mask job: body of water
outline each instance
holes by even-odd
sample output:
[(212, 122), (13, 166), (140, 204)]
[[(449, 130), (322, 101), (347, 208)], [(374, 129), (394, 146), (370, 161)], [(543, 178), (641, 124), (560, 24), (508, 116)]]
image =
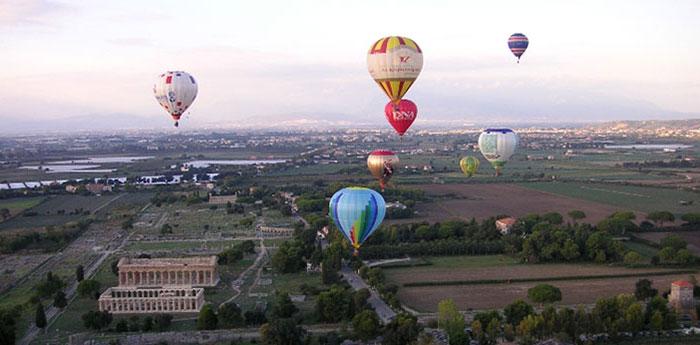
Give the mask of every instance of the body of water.
[(50, 173), (108, 173), (116, 171), (116, 169), (97, 169), (101, 165), (87, 165), (65, 164), (46, 164), (48, 165), (36, 166), (23, 166), (19, 169), (36, 170), (40, 170)]
[(183, 164), (193, 168), (204, 168), (208, 167), (212, 165), (256, 165), (275, 164), (284, 163), (286, 160), (196, 160), (187, 162)]
[(139, 160), (146, 160), (155, 158), (155, 156), (108, 156), (104, 157), (92, 157), (84, 159), (68, 160), (63, 161), (49, 162), (48, 164), (52, 165), (73, 164), (94, 164), (117, 163), (132, 163)]
[(649, 150), (655, 150), (674, 149), (678, 150), (679, 149), (683, 149), (692, 148), (692, 145), (680, 144), (637, 144), (635, 145), (605, 145), (605, 149), (626, 149)]

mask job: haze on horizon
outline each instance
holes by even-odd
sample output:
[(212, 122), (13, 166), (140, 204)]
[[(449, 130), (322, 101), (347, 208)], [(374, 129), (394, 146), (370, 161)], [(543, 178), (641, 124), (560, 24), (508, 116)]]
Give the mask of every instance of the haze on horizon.
[[(41, 0), (11, 0), (0, 3), (1, 64), (5, 68), (0, 84), (2, 133), (28, 125), (52, 128), (60, 123), (78, 128), (97, 122), (116, 127), (141, 123), (159, 128), (171, 127), (170, 120), (153, 98), (151, 88), (156, 76), (166, 70), (183, 69), (193, 74), (199, 81), (199, 93), (185, 127), (219, 124), (237, 124), (325, 120), (338, 123), (371, 122), (384, 123), (383, 107), (387, 99), (367, 74), (365, 58), (369, 45), (380, 37), (399, 34), (415, 39), (424, 51), (424, 70), (406, 97), (418, 103), (420, 121), (508, 122), (591, 121), (634, 119), (671, 119), (700, 117), (700, 71), (695, 64), (700, 48), (695, 42), (700, 33), (695, 14), (700, 13), (700, 1), (503, 1), (477, 4), (460, 1), (355, 1), (297, 1), (292, 4), (282, 1), (147, 1), (90, 2)], [(524, 32), (531, 43), (519, 66), (506, 47), (506, 39), (514, 32)], [(83, 123), (71, 119), (91, 119)]]

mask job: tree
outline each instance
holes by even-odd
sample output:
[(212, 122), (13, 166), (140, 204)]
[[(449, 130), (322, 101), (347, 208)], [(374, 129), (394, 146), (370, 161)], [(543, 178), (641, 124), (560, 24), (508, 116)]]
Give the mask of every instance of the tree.
[(631, 211), (617, 211), (612, 214), (609, 218), (619, 219), (628, 220), (634, 220), (636, 219), (636, 215)]
[(663, 326), (664, 320), (663, 315), (661, 312), (657, 310), (652, 315), (650, 319), (650, 328), (655, 331), (659, 331), (663, 330)]
[(42, 329), (47, 326), (47, 321), (44, 309), (44, 306), (40, 303), (39, 302), (36, 306), (35, 317), (35, 324), (38, 328)]
[(681, 220), (685, 222), (684, 226), (693, 226), (700, 225), (700, 213), (686, 213), (681, 216)]
[(479, 342), (479, 344), (484, 344), (486, 343), (486, 339), (484, 330), (482, 324), (479, 320), (474, 320), (471, 324), (472, 334), (475, 339), (475, 340)]
[(78, 284), (77, 291), (80, 297), (88, 297), (98, 299), (95, 297), (99, 297), (99, 293), (101, 288), (99, 281), (92, 279), (87, 279), (82, 281)]
[(82, 265), (77, 265), (75, 273), (77, 282), (82, 282), (84, 278), (84, 269)]
[(85, 327), (89, 329), (100, 330), (108, 326), (112, 321), (112, 316), (109, 312), (105, 311), (100, 312), (98, 311), (89, 311), (81, 316)]
[(539, 284), (534, 287), (528, 290), (528, 298), (536, 303), (553, 303), (561, 300), (562, 298), (560, 289), (554, 286), (547, 284)]
[(305, 251), (304, 246), (300, 241), (296, 240), (283, 242), (273, 256), (271, 260), (272, 266), (274, 269), (282, 273), (293, 273), (301, 271), (305, 268), (305, 262), (303, 259)]
[(153, 322), (153, 318), (150, 316), (146, 316), (144, 319), (140, 330), (143, 332), (149, 332), (153, 330), (154, 323)]
[(629, 331), (633, 332), (637, 332), (641, 331), (644, 327), (644, 311), (642, 305), (639, 303), (632, 303), (624, 312), (624, 318)]
[(439, 301), (438, 308), (438, 326), (445, 330), (448, 336), (449, 342), (450, 345), (464, 345), (468, 340), (468, 338), (464, 331), (465, 327), (465, 321), (463, 316), (457, 309), (454, 301), (450, 299)]
[(120, 333), (129, 331), (128, 323), (126, 319), (121, 319), (116, 323), (115, 327), (115, 331)]
[(582, 219), (586, 218), (586, 214), (583, 211), (579, 210), (573, 210), (568, 213), (568, 214), (570, 218), (574, 220), (574, 222), (576, 222)]
[(532, 314), (534, 315), (529, 315), (520, 322), (517, 327), (516, 332), (521, 339), (520, 344), (533, 344), (535, 339), (539, 339), (542, 337), (544, 328), (544, 320), (542, 316)]
[(421, 330), (416, 318), (414, 316), (403, 313), (396, 316), (390, 323), (386, 325), (383, 335), (382, 345), (402, 345), (411, 343), (416, 340)]
[(260, 325), (266, 323), (267, 321), (266, 317), (264, 312), (255, 310), (249, 310), (244, 313), (245, 321), (246, 325), (250, 326), (253, 325)]
[(657, 289), (652, 288), (652, 282), (647, 279), (641, 279), (636, 282), (635, 287), (635, 292), (634, 294), (637, 300), (643, 301), (657, 296), (658, 292)]
[(367, 301), (371, 295), (368, 289), (366, 288), (362, 288), (353, 293), (352, 300), (353, 298), (353, 311), (356, 313), (361, 311), (365, 309), (367, 305)]
[(117, 259), (112, 261), (110, 266), (111, 270), (114, 275), (118, 275), (119, 274), (119, 270), (118, 266), (119, 260)]
[(8, 310), (0, 309), (0, 345), (14, 345), (16, 340), (16, 324), (19, 317), (19, 311), (16, 309), (12, 310)]
[(686, 249), (687, 245), (687, 242), (679, 236), (677, 235), (669, 235), (665, 237), (660, 241), (661, 248), (671, 248), (674, 252), (682, 249)]
[(351, 295), (342, 287), (334, 284), (328, 291), (322, 292), (318, 295), (316, 306), (316, 311), (321, 321), (332, 322), (336, 322), (348, 318), (350, 313)]
[(53, 302), (53, 306), (57, 308), (61, 309), (67, 306), (67, 301), (65, 293), (62, 291), (58, 291), (54, 296)]
[(260, 329), (260, 335), (262, 344), (269, 345), (299, 345), (303, 344), (304, 330), (296, 324), (293, 318), (283, 318), (281, 319), (276, 319), (263, 325)]
[(298, 312), (298, 308), (294, 305), (289, 296), (289, 294), (285, 293), (278, 292), (275, 297), (275, 301), (273, 303), (271, 314), (272, 318), (289, 318)]
[(658, 226), (662, 227), (665, 222), (673, 222), (675, 221), (675, 217), (673, 213), (666, 211), (655, 211), (657, 212), (652, 212), (648, 214), (647, 213), (646, 219), (647, 219), (653, 222)]
[(378, 316), (376, 314), (373, 310), (365, 310), (353, 316), (352, 323), (353, 329), (356, 336), (362, 340), (367, 341), (374, 338), (378, 335), (380, 327)]
[(9, 209), (7, 208), (4, 208), (0, 209), (0, 218), (1, 216), (3, 221), (9, 218), (11, 214)]
[(197, 330), (213, 330), (217, 328), (218, 324), (218, 319), (216, 313), (215, 313), (211, 304), (207, 304), (202, 307), (199, 313), (197, 321)]
[(508, 305), (504, 308), (504, 315), (507, 323), (508, 323), (515, 327), (519, 324), (522, 319), (529, 315), (534, 314), (534, 308), (530, 305), (524, 301), (519, 299), (512, 303)]
[(241, 327), (245, 325), (245, 320), (242, 315), (240, 307), (236, 303), (231, 302), (220, 305), (218, 309), (218, 318), (220, 322), (222, 327), (226, 328), (230, 328)]
[(542, 218), (545, 221), (553, 225), (559, 225), (563, 223), (563, 217), (560, 213), (556, 212), (551, 212), (543, 215)]
[(630, 266), (634, 266), (639, 264), (642, 260), (642, 256), (638, 253), (634, 251), (629, 251), (624, 257), (624, 264)]
[(169, 314), (156, 314), (154, 318), (154, 322), (155, 330), (159, 332), (161, 332), (165, 331), (169, 329), (172, 323), (173, 316)]

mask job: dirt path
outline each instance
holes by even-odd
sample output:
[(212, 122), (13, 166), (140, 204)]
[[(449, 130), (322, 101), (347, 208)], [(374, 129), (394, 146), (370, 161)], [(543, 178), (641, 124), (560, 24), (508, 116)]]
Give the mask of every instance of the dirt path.
[(253, 270), (257, 268), (256, 277), (254, 281), (248, 288), (248, 294), (253, 286), (257, 284), (260, 278), (263, 267), (263, 260), (267, 258), (267, 254), (268, 254), (266, 246), (264, 244), (264, 239), (260, 238), (260, 251), (257, 256), (254, 262), (240, 274), (239, 274), (237, 278), (231, 282), (231, 286), (235, 293), (232, 297), (225, 301), (221, 303), (223, 305), (234, 301), (241, 293), (241, 287), (245, 282), (247, 275)]

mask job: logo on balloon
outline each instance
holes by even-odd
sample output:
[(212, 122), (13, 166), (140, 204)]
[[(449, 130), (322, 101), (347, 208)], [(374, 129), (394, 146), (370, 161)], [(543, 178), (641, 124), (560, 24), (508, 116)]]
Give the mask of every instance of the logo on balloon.
[(411, 111), (399, 111), (395, 110), (392, 114), (394, 120), (414, 120), (416, 116), (415, 112)]
[(409, 62), (410, 56), (399, 56), (400, 61), (401, 63), (405, 63)]

